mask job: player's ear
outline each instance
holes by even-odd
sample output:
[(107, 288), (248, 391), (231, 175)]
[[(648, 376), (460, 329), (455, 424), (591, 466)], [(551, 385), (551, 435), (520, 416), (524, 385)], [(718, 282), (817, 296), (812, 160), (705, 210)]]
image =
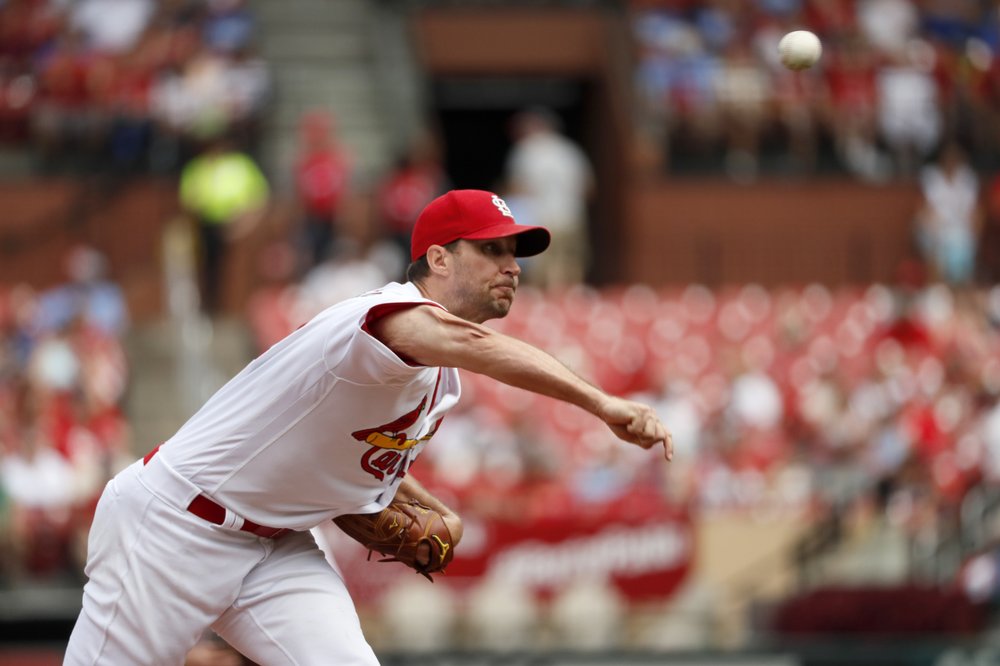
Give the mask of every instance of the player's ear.
[(450, 272), (451, 256), (450, 252), (444, 247), (439, 245), (432, 245), (427, 249), (426, 257), (428, 265), (432, 274), (446, 275)]

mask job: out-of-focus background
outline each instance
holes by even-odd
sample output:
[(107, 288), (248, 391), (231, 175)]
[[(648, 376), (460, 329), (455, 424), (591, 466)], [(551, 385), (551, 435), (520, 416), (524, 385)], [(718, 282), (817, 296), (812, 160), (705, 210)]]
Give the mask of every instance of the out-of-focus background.
[[(997, 663), (1000, 658), (1000, 337), (1000, 7), (986, 0), (0, 0), (0, 663), (57, 664), (79, 607), (89, 518), (106, 478), (164, 439), (244, 363), (330, 303), (403, 275), (410, 226), (424, 203), (450, 187), (491, 189), (503, 195), (520, 222), (548, 224), (557, 239), (548, 255), (527, 261), (513, 313), (492, 326), (541, 346), (610, 392), (652, 402), (674, 433), (675, 462), (621, 444), (584, 412), (466, 374), (463, 399), (412, 472), (466, 517), (465, 537), (452, 568), (433, 585), (395, 565), (368, 562), (356, 546), (325, 530), (355, 597), (368, 638), (386, 664), (520, 664), (949, 665)], [(777, 62), (777, 41), (792, 28), (814, 30), (825, 48), (817, 67), (793, 74)], [(189, 664), (239, 663), (208, 635)]]

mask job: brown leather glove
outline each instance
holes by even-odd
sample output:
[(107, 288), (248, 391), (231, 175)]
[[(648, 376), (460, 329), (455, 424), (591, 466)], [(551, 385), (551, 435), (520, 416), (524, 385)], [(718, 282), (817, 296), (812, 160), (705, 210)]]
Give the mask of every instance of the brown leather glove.
[(380, 562), (401, 562), (433, 582), (432, 573), (443, 572), (453, 556), (453, 541), (452, 536), (441, 514), (413, 499), (406, 501), (394, 501), (379, 513), (371, 514), (346, 514), (333, 519), (338, 527), (368, 549), (370, 558), (373, 551), (385, 556)]

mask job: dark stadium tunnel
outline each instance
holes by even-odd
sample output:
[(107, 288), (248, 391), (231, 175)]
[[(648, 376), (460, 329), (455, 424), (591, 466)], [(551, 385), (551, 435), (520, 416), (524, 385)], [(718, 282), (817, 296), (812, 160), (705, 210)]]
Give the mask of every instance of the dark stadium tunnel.
[(502, 188), (504, 162), (511, 145), (509, 123), (514, 114), (527, 108), (540, 107), (553, 112), (561, 122), (563, 132), (590, 153), (583, 130), (591, 91), (586, 81), (571, 78), (542, 76), (524, 77), (491, 76), (487, 77), (441, 77), (432, 81), (431, 92), (435, 126), (439, 128), (447, 174), (454, 187), (495, 190)]

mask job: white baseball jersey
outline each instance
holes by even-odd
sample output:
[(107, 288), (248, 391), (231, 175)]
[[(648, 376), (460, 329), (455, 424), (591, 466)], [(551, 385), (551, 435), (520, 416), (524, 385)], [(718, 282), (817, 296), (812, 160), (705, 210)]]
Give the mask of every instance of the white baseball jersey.
[[(179, 665), (208, 626), (256, 664), (377, 664), (377, 658), (366, 641), (343, 578), (332, 569), (307, 529), (343, 512), (375, 512), (389, 503), (408, 467), (460, 395), (457, 370), (409, 365), (367, 332), (366, 323), (390, 311), (427, 301), (413, 285), (394, 284), (333, 306), (271, 348), (222, 388), (154, 456), (138, 461), (111, 479), (97, 507), (89, 538), (83, 606), (66, 649), (66, 666), (105, 664)], [(221, 526), (203, 519), (188, 510), (192, 498), (202, 493), (229, 510)], [(240, 531), (240, 516), (262, 525), (295, 529), (275, 539)]]
[(260, 356), (218, 391), (157, 453), (179, 474), (219, 504), (258, 524), (304, 530), (343, 513), (374, 513), (388, 505), (407, 469), (434, 433), (445, 413), (459, 401), (460, 383), (456, 368), (430, 368), (409, 364), (366, 331), (369, 319), (404, 304), (429, 303), (412, 284), (392, 284), (330, 307)]

